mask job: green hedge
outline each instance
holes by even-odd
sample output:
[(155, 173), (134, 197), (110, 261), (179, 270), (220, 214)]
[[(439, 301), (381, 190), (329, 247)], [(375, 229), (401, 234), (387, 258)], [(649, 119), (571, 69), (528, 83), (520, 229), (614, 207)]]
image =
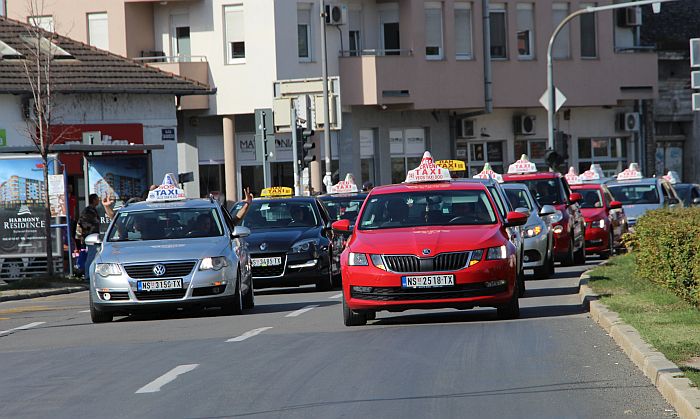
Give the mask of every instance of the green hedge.
[(671, 210), (665, 209), (649, 211), (639, 219), (635, 227), (635, 232), (630, 243), (637, 254), (637, 276), (658, 284), (671, 290), (684, 299), (695, 305), (700, 307), (700, 208), (684, 208)]

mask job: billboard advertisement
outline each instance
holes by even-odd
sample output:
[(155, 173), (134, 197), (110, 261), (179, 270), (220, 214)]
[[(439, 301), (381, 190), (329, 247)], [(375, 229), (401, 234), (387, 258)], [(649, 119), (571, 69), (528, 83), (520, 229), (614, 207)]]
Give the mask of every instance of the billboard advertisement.
[[(112, 196), (115, 200), (114, 210), (124, 205), (129, 199), (142, 196), (148, 189), (150, 185), (148, 179), (149, 175), (147, 156), (114, 155), (110, 156), (97, 156), (87, 158), (88, 172), (88, 194), (96, 194), (100, 197), (100, 201), (105, 197)], [(111, 220), (105, 214), (104, 208), (101, 204), (96, 208), (100, 216), (100, 233), (105, 232)]]
[[(31, 156), (0, 156), (0, 257), (46, 257), (45, 212), (46, 198), (43, 175), (43, 163), (39, 157)], [(55, 234), (55, 228), (52, 234), (54, 240), (53, 251), (54, 255), (59, 256), (62, 248), (59, 235)], [(49, 174), (55, 173), (54, 164), (50, 164)]]

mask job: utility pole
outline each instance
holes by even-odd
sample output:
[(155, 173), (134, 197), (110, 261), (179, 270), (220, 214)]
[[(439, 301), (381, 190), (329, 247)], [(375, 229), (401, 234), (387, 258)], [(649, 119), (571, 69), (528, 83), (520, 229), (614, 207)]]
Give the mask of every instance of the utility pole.
[(301, 194), (300, 182), (299, 173), (299, 162), (297, 130), (298, 130), (297, 123), (297, 117), (296, 106), (293, 104), (290, 111), (291, 113), (290, 121), (292, 137), (293, 159), (293, 171), (294, 193), (295, 196), (300, 196)]
[(322, 61), (323, 102), (324, 110), (324, 141), (325, 169), (324, 184), (326, 184), (326, 179), (330, 180), (331, 174), (331, 157), (330, 124), (330, 117), (328, 92), (328, 84), (327, 55), (326, 34), (326, 17), (324, 0), (319, 0), (320, 14), (321, 39)]

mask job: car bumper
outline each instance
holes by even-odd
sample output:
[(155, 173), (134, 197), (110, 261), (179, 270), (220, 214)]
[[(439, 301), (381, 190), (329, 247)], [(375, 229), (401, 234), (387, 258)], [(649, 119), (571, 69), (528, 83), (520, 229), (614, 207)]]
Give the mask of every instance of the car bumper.
[[(410, 274), (387, 272), (372, 266), (360, 267), (343, 265), (342, 272), (344, 297), (349, 308), (353, 310), (392, 311), (401, 311), (409, 309), (455, 308), (464, 309), (476, 307), (491, 307), (503, 305), (511, 300), (515, 287), (516, 273), (515, 258), (513, 255), (508, 261), (483, 261), (476, 265), (454, 272), (438, 272)], [(401, 276), (422, 275), (432, 275), (451, 274), (455, 275), (455, 285), (450, 287), (428, 288), (401, 288)], [(486, 282), (503, 280), (506, 284), (495, 286), (487, 286)], [(360, 291), (353, 287), (370, 287)]]
[(549, 246), (548, 235), (543, 232), (537, 236), (529, 238), (525, 238), (524, 243), (524, 251), (523, 268), (534, 268), (543, 266), (547, 258), (547, 254), (549, 250)]
[(609, 251), (609, 238), (610, 236), (608, 228), (596, 228), (586, 227), (585, 240), (586, 238), (586, 253), (604, 253)]
[[(253, 267), (253, 276), (256, 288), (284, 287), (310, 284), (314, 284), (319, 280), (330, 274), (328, 272), (329, 267), (328, 254), (324, 252), (316, 255), (310, 254), (293, 254), (285, 255), (283, 259), (283, 265), (276, 269), (257, 270)], [(265, 257), (264, 254), (258, 254), (254, 257)]]

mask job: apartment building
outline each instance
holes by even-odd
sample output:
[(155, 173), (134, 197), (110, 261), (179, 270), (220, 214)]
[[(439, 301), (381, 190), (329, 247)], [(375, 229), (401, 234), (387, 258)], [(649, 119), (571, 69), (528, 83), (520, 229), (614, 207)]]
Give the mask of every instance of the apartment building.
[[(575, 9), (612, 1), (504, 0), (497, 1), (347, 0), (342, 3), (339, 25), (326, 25), (328, 74), (339, 76), (342, 128), (331, 133), (332, 168), (336, 179), (351, 171), (359, 179), (381, 184), (402, 181), (407, 169), (417, 164), (424, 149), (431, 149), (435, 157), (465, 160), (470, 175), (480, 170), (486, 160), (499, 172), (523, 152), (543, 166), (547, 135), (546, 112), (539, 101), (546, 88), (546, 54), (549, 37), (556, 25)], [(179, 171), (196, 171), (196, 182), (185, 187), (189, 196), (228, 191), (229, 199), (244, 187), (262, 188), (261, 150), (255, 140), (255, 109), (273, 107), (273, 82), (321, 76), (320, 7), (317, 1), (277, 0), (53, 0), (41, 15), (27, 17), (22, 0), (6, 0), (8, 15), (70, 32), (71, 36), (94, 45), (215, 86), (218, 94), (210, 97), (191, 97), (181, 102), (178, 131)], [(568, 163), (582, 171), (595, 161), (611, 174), (640, 158), (648, 102), (657, 95), (657, 57), (652, 49), (639, 44), (640, 13), (633, 8), (618, 13), (609, 11), (574, 19), (560, 35), (553, 49), (555, 84), (567, 99), (557, 114), (557, 148), (569, 155)], [(276, 134), (271, 167), (273, 184), (291, 186), (291, 142), (288, 134)], [(484, 50), (484, 20), (488, 22), (490, 46)], [(319, 160), (323, 155), (322, 133), (317, 133)], [(485, 79), (491, 79), (492, 95), (487, 98)], [(490, 54), (490, 73), (483, 61)], [(487, 112), (488, 100), (493, 104), (493, 112)]]

